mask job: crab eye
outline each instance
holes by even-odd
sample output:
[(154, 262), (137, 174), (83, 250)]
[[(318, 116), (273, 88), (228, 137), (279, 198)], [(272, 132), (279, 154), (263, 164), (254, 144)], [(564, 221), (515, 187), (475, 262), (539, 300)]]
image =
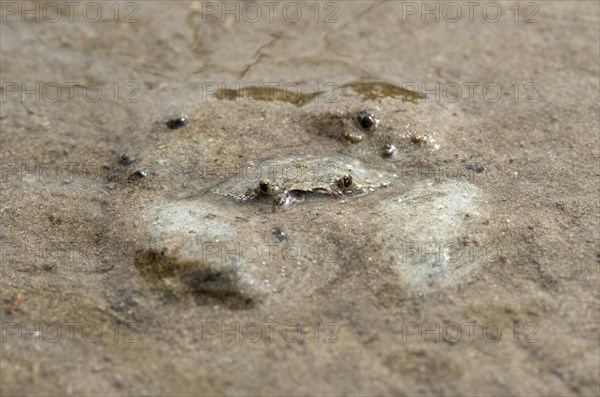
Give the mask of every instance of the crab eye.
[(349, 188), (352, 186), (353, 180), (352, 182), (352, 177), (349, 175), (344, 175), (338, 182), (338, 187), (343, 188)]
[(260, 180), (258, 186), (259, 184), (259, 189), (261, 193), (265, 194), (269, 194), (271, 191), (271, 185), (269, 181), (264, 180)]

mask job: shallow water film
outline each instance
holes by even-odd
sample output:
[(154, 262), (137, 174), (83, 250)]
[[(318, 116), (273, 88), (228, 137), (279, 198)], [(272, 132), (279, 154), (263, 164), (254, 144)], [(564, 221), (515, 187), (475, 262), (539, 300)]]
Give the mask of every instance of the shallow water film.
[(1, 302), (0, 387), (2, 395), (566, 395), (600, 395), (599, 275), (600, 97), (600, 5), (592, 1), (413, 2), (409, 1), (4, 1), (0, 1), (0, 298)]

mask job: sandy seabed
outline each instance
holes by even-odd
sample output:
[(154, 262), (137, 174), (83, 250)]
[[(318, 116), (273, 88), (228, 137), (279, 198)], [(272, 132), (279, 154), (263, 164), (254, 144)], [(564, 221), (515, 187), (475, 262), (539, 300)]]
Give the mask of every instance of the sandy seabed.
[[(271, 11), (265, 2), (83, 2), (79, 4), (1, 1), (0, 21), (1, 301), (0, 383), (4, 395), (600, 395), (599, 289), (600, 23), (598, 1), (483, 2), (473, 9), (457, 1), (459, 16), (444, 2), (327, 1), (311, 3), (278, 2)], [(439, 9), (439, 21), (425, 11)]]

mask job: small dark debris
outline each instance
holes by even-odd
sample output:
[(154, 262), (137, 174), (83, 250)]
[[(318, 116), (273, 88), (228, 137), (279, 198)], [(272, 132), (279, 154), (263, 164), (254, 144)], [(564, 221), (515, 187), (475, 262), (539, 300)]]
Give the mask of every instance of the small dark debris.
[(188, 121), (187, 117), (183, 116), (167, 121), (166, 125), (167, 127), (168, 128), (172, 130), (180, 128), (184, 126), (188, 123)]
[(138, 170), (134, 172), (129, 176), (129, 180), (137, 180), (145, 178), (147, 175), (146, 171)]
[(375, 114), (366, 110), (360, 110), (357, 115), (357, 121), (360, 126), (366, 131), (370, 131), (378, 127), (380, 123), (380, 121)]
[(481, 173), (486, 169), (480, 164), (467, 163), (465, 166), (465, 169), (476, 172), (477, 173)]
[(119, 158), (118, 163), (123, 166), (128, 166), (135, 162), (135, 159), (130, 156), (131, 155), (124, 153), (126, 154), (122, 154)]
[(350, 132), (348, 132), (344, 134), (344, 138), (349, 142), (353, 144), (358, 143), (364, 140), (364, 136), (361, 134), (354, 133)]
[(18, 310), (19, 310), (21, 304), (23, 300), (23, 298), (21, 294), (19, 292), (15, 297), (13, 302), (10, 307), (7, 308), (6, 311), (7, 314), (13, 314)]
[(411, 135), (410, 139), (413, 144), (418, 144), (426, 142), (426, 138), (420, 135)]
[(62, 224), (63, 221), (61, 216), (55, 212), (51, 212), (48, 214), (48, 218), (50, 222), (54, 225), (58, 225)]
[(199, 280), (203, 283), (214, 283), (219, 282), (223, 275), (223, 273), (218, 271), (217, 272), (204, 275)]
[(382, 150), (382, 155), (385, 157), (391, 157), (395, 154), (396, 150), (396, 146), (391, 143), (385, 143)]
[(139, 305), (138, 304), (132, 297), (128, 297), (123, 301), (116, 302), (110, 305), (110, 308), (118, 312), (126, 312)]
[(95, 268), (94, 272), (97, 273), (106, 273), (110, 271), (114, 268), (114, 263), (111, 263), (104, 260), (102, 260), (100, 264)]
[(283, 232), (280, 228), (275, 228), (273, 233), (279, 241), (283, 241), (288, 239), (288, 238), (287, 234)]

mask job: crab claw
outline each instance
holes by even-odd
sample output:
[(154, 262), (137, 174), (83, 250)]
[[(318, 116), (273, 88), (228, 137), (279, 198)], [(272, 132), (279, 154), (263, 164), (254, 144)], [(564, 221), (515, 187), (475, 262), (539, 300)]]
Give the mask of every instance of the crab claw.
[(294, 197), (293, 197), (287, 190), (282, 193), (277, 195), (273, 200), (273, 204), (275, 208), (287, 208), (295, 202), (300, 201)]

